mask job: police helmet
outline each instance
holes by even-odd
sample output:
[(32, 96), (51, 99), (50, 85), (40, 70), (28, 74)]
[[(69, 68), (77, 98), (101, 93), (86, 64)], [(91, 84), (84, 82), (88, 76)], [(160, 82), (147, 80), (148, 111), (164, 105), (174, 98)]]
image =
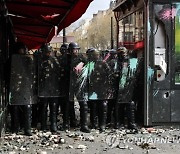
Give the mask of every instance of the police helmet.
[(110, 51), (109, 49), (109, 53), (114, 54), (116, 54), (116, 50), (115, 49), (111, 49)]
[(107, 49), (100, 52), (104, 55), (106, 55), (111, 51)]
[(77, 43), (73, 42), (71, 42), (68, 47), (68, 51), (71, 53), (73, 50), (74, 49), (80, 49), (79, 45)]
[(44, 53), (48, 53), (52, 52), (52, 47), (48, 44), (43, 44), (41, 47), (41, 52)]
[(89, 59), (92, 60), (98, 59), (99, 55), (99, 51), (95, 48), (91, 47), (93, 48), (89, 48), (86, 52), (86, 54), (87, 54)]
[(65, 43), (61, 45), (60, 50), (61, 54), (64, 54), (68, 49), (68, 45), (69, 44)]
[(93, 53), (96, 49), (92, 47), (90, 48), (86, 51), (86, 55), (87, 54)]

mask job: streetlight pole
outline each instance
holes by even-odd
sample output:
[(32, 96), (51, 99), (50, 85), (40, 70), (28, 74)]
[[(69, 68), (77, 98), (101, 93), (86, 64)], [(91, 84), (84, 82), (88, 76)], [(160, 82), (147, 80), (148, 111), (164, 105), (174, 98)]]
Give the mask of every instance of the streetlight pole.
[(64, 27), (63, 32), (63, 44), (67, 43), (66, 35), (66, 31)]
[(114, 47), (113, 32), (113, 17), (111, 17), (111, 49), (115, 48)]

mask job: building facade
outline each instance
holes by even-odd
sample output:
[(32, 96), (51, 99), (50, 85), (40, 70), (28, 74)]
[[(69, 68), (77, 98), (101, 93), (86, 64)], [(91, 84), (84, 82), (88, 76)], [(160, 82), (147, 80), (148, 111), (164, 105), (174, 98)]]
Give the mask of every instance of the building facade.
[(138, 57), (142, 57), (144, 61), (143, 81), (144, 85), (144, 93), (142, 93), (143, 100), (144, 124), (148, 126), (148, 125), (171, 124), (180, 123), (180, 74), (179, 66), (180, 62), (180, 47), (179, 49), (180, 44), (179, 40), (180, 32), (180, 19), (180, 2), (174, 0), (168, 1), (170, 0), (117, 0), (115, 5), (114, 12), (119, 29), (117, 37), (118, 46), (124, 45), (130, 50), (132, 50), (138, 54)]

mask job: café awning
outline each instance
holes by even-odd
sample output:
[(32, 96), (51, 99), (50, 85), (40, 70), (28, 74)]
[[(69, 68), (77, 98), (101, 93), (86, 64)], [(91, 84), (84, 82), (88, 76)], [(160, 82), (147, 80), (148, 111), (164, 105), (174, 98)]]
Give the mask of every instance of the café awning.
[(17, 41), (20, 41), (25, 43), (29, 49), (37, 48), (41, 46), (42, 43), (46, 43), (50, 41), (54, 35), (55, 33), (56, 26), (57, 28), (57, 33), (61, 31), (64, 28), (68, 26), (75, 21), (81, 17), (85, 12), (89, 5), (93, 0), (6, 0), (5, 3), (6, 6), (8, 11), (8, 17), (9, 15), (11, 22), (12, 20), (13, 31), (16, 37), (17, 37)]

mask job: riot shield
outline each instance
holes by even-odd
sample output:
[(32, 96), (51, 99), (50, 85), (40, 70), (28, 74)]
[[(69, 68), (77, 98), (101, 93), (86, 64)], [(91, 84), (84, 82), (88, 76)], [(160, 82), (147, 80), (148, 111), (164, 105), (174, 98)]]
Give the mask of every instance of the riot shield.
[(56, 58), (58, 59), (60, 65), (59, 74), (58, 82), (60, 91), (60, 97), (64, 97), (68, 95), (69, 94), (68, 92), (69, 88), (68, 84), (69, 86), (69, 72), (70, 68), (67, 66), (69, 65), (68, 62), (67, 57), (65, 54), (64, 56), (60, 56)]
[(111, 66), (113, 67), (115, 65), (111, 65), (109, 64), (113, 62), (111, 61), (110, 63), (108, 57), (102, 57), (104, 56), (100, 53), (91, 53), (88, 58), (88, 62), (89, 72), (88, 77), (89, 75), (89, 82), (88, 95), (88, 99), (91, 100), (98, 100), (113, 99), (114, 97), (113, 91), (112, 88), (113, 83), (111, 82), (110, 81), (112, 77), (113, 72)]
[(118, 100), (119, 103), (127, 103), (131, 102), (133, 97), (135, 85), (137, 81), (138, 70), (137, 72), (138, 64), (139, 62), (137, 58), (132, 58), (126, 61), (122, 62), (122, 70), (121, 77), (119, 83)]
[(70, 78), (69, 93), (69, 99), (70, 101), (74, 101), (75, 96), (76, 97), (78, 101), (87, 101), (88, 97), (87, 92), (88, 94), (88, 72), (87, 59), (86, 54), (81, 54), (83, 53), (76, 55), (72, 55), (71, 58)]
[(109, 77), (108, 79), (109, 83), (108, 93), (111, 94), (110, 100), (111, 99), (117, 99), (118, 89), (119, 85), (118, 87), (120, 77), (121, 67), (120, 62), (118, 60), (117, 53), (115, 52), (113, 53), (109, 53), (111, 54), (107, 57), (109, 58), (105, 58), (108, 60), (106, 60), (110, 68)]
[(38, 96), (41, 97), (62, 97), (65, 95), (62, 89), (62, 86), (59, 86), (63, 83), (64, 75), (64, 66), (62, 61), (61, 58), (54, 57), (50, 56), (49, 57), (43, 56), (42, 55), (39, 59), (38, 64)]
[(35, 86), (34, 88), (35, 76), (35, 65), (33, 57), (33, 55), (22, 55), (14, 54), (13, 56), (12, 54), (11, 65), (11, 70), (10, 83), (10, 87), (9, 100), (11, 105), (27, 105), (36, 103), (34, 96)]

